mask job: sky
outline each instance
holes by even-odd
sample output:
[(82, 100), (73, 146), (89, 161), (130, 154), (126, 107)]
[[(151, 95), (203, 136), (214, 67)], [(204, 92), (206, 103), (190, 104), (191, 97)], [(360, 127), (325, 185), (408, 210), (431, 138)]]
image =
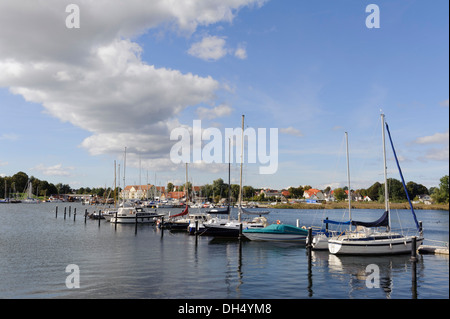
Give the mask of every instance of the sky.
[[(183, 184), (186, 178), (186, 167), (183, 162), (177, 163), (171, 153), (183, 141), (191, 145), (187, 178), (195, 185), (203, 185), (219, 178), (228, 180), (226, 129), (240, 129), (243, 115), (245, 128), (256, 133), (256, 139), (246, 143), (244, 155), (255, 149), (256, 162), (246, 158), (243, 165), (243, 184), (277, 189), (307, 185), (321, 189), (348, 185), (345, 131), (348, 135), (350, 183), (352, 189), (367, 188), (376, 182), (383, 182), (382, 146), (380, 113), (385, 114), (405, 179), (430, 187), (437, 187), (441, 177), (449, 174), (449, 6), (446, 0), (425, 1), (421, 0), (331, 0), (315, 1), (281, 0), (212, 0), (208, 1), (82, 0), (0, 0), (0, 176), (11, 176), (19, 171), (49, 182), (69, 184), (72, 188), (113, 186), (116, 169), (116, 183), (135, 184)], [(204, 152), (212, 140), (223, 155), (213, 163), (194, 157), (194, 149)], [(388, 177), (400, 179), (391, 149), (387, 143)], [(214, 136), (195, 145), (195, 123), (201, 123), (202, 132), (216, 132)], [(231, 181), (239, 184), (240, 168), (239, 157), (232, 160)], [(260, 168), (268, 165), (267, 156), (277, 165), (274, 172), (262, 175)], [(189, 132), (187, 140), (180, 136), (172, 136), (178, 130)], [(232, 144), (237, 155), (240, 142), (237, 138)], [(374, 3), (379, 10), (367, 8)]]

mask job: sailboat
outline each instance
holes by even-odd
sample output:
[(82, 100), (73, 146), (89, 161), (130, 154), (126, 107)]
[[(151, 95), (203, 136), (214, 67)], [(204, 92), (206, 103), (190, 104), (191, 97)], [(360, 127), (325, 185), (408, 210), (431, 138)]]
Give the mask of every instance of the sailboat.
[[(356, 226), (356, 230), (347, 232), (343, 235), (331, 237), (328, 241), (328, 246), (330, 253), (335, 254), (360, 255), (389, 255), (410, 253), (413, 245), (413, 237), (415, 237), (417, 247), (420, 246), (424, 239), (422, 226), (417, 220), (414, 210), (408, 195), (402, 173), (400, 168), (387, 123), (385, 123), (384, 114), (381, 114), (384, 168), (385, 190), (385, 211), (380, 218), (372, 222), (351, 221), (351, 225)], [(394, 155), (399, 171), (404, 189), (406, 193), (417, 230), (415, 235), (404, 235), (403, 232), (396, 232), (392, 231), (391, 226), (387, 177), (385, 140), (385, 126), (388, 133)], [(378, 227), (386, 227), (385, 230), (378, 230)]]
[(336, 224), (340, 226), (343, 225), (350, 225), (350, 231), (351, 229), (351, 222), (350, 224), (351, 216), (351, 195), (350, 178), (349, 161), (348, 138), (348, 134), (349, 133), (345, 132), (346, 146), (347, 169), (348, 189), (349, 216), (350, 220), (348, 221), (342, 222), (331, 220), (327, 218), (323, 220), (323, 224), (325, 224), (325, 229), (318, 231), (313, 231), (313, 236), (311, 245), (312, 249), (317, 250), (328, 250), (328, 239), (333, 236), (339, 234), (341, 235), (345, 233), (346, 230), (337, 232), (337, 230), (329, 230), (328, 225), (331, 224)]
[(27, 187), (25, 193), (27, 194), (27, 198), (24, 198), (22, 201), (22, 203), (31, 204), (38, 204), (39, 202), (39, 200), (37, 198), (33, 197), (32, 188), (32, 182), (30, 181), (28, 181)]
[[(261, 215), (269, 214), (269, 211), (253, 212), (243, 209), (241, 204), (242, 200), (242, 173), (243, 165), (244, 143), (244, 115), (242, 115), (242, 120), (241, 153), (240, 176), (239, 205), (238, 206), (238, 220), (230, 220), (224, 224), (222, 219), (219, 223), (205, 223), (204, 225), (205, 229), (202, 234), (205, 235), (223, 237), (238, 237), (240, 234), (240, 228), (244, 229), (263, 228), (268, 226), (267, 218)], [(249, 221), (241, 221), (243, 214), (250, 215), (258, 215), (258, 216)]]
[[(144, 224), (152, 224), (156, 223), (158, 219), (164, 215), (153, 212), (149, 212), (141, 207), (137, 207), (130, 205), (125, 202), (125, 194), (124, 192), (121, 205), (116, 212), (107, 215), (109, 220), (113, 224), (117, 223), (124, 224), (137, 224), (135, 223)], [(124, 190), (126, 185), (125, 180), (126, 156), (126, 148), (125, 146), (124, 157), (124, 174), (123, 178)], [(112, 216), (110, 215), (115, 214)]]
[(160, 227), (172, 230), (177, 230), (188, 231), (188, 227), (191, 221), (189, 217), (189, 201), (188, 178), (188, 165), (186, 162), (186, 171), (185, 196), (186, 200), (185, 202), (185, 206), (184, 210), (180, 213), (173, 215), (169, 216), (169, 220), (159, 224), (159, 228)]

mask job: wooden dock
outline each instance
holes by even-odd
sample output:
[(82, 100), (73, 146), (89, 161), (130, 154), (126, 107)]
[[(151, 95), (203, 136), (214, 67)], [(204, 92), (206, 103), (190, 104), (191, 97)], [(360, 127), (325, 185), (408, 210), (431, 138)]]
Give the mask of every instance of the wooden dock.
[(420, 245), (418, 249), (418, 253), (423, 254), (434, 254), (449, 255), (449, 248), (444, 246), (438, 246), (424, 245)]

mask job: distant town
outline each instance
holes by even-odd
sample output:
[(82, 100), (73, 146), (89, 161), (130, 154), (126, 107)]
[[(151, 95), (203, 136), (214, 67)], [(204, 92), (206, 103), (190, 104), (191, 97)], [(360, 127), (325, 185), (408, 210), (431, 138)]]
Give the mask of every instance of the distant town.
[[(43, 201), (83, 201), (90, 204), (114, 203), (114, 201), (128, 200), (135, 201), (148, 201), (176, 205), (219, 205), (236, 204), (239, 199), (239, 185), (233, 184), (229, 185), (220, 178), (209, 184), (201, 186), (194, 186), (189, 182), (182, 185), (175, 185), (169, 182), (166, 186), (144, 185), (128, 185), (123, 189), (118, 187), (96, 188), (83, 187), (73, 190), (69, 185), (60, 183), (55, 185), (38, 179), (23, 172), (19, 172), (10, 177), (0, 177), (0, 192), (1, 202), (19, 202), (33, 199)], [(359, 189), (348, 191), (347, 187), (332, 189), (328, 187), (324, 189), (318, 189), (308, 185), (284, 189), (256, 188), (247, 185), (242, 187), (241, 201), (248, 205), (257, 206), (304, 203), (309, 204), (315, 204), (351, 201), (356, 202), (384, 202), (384, 184), (376, 182), (367, 189)], [(426, 205), (437, 204), (449, 204), (448, 174), (440, 179), (439, 186), (429, 188), (411, 181), (405, 185), (412, 203), (421, 203)], [(388, 179), (389, 194), (392, 202), (406, 202), (407, 198), (402, 183), (395, 179)]]

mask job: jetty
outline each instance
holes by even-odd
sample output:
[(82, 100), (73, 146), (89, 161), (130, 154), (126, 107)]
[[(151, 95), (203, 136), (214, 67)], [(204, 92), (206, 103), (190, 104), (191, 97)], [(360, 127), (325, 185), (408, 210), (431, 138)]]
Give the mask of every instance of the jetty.
[(449, 248), (447, 243), (447, 246), (441, 246), (423, 245), (419, 246), (418, 251), (419, 254), (432, 254), (449, 255)]

